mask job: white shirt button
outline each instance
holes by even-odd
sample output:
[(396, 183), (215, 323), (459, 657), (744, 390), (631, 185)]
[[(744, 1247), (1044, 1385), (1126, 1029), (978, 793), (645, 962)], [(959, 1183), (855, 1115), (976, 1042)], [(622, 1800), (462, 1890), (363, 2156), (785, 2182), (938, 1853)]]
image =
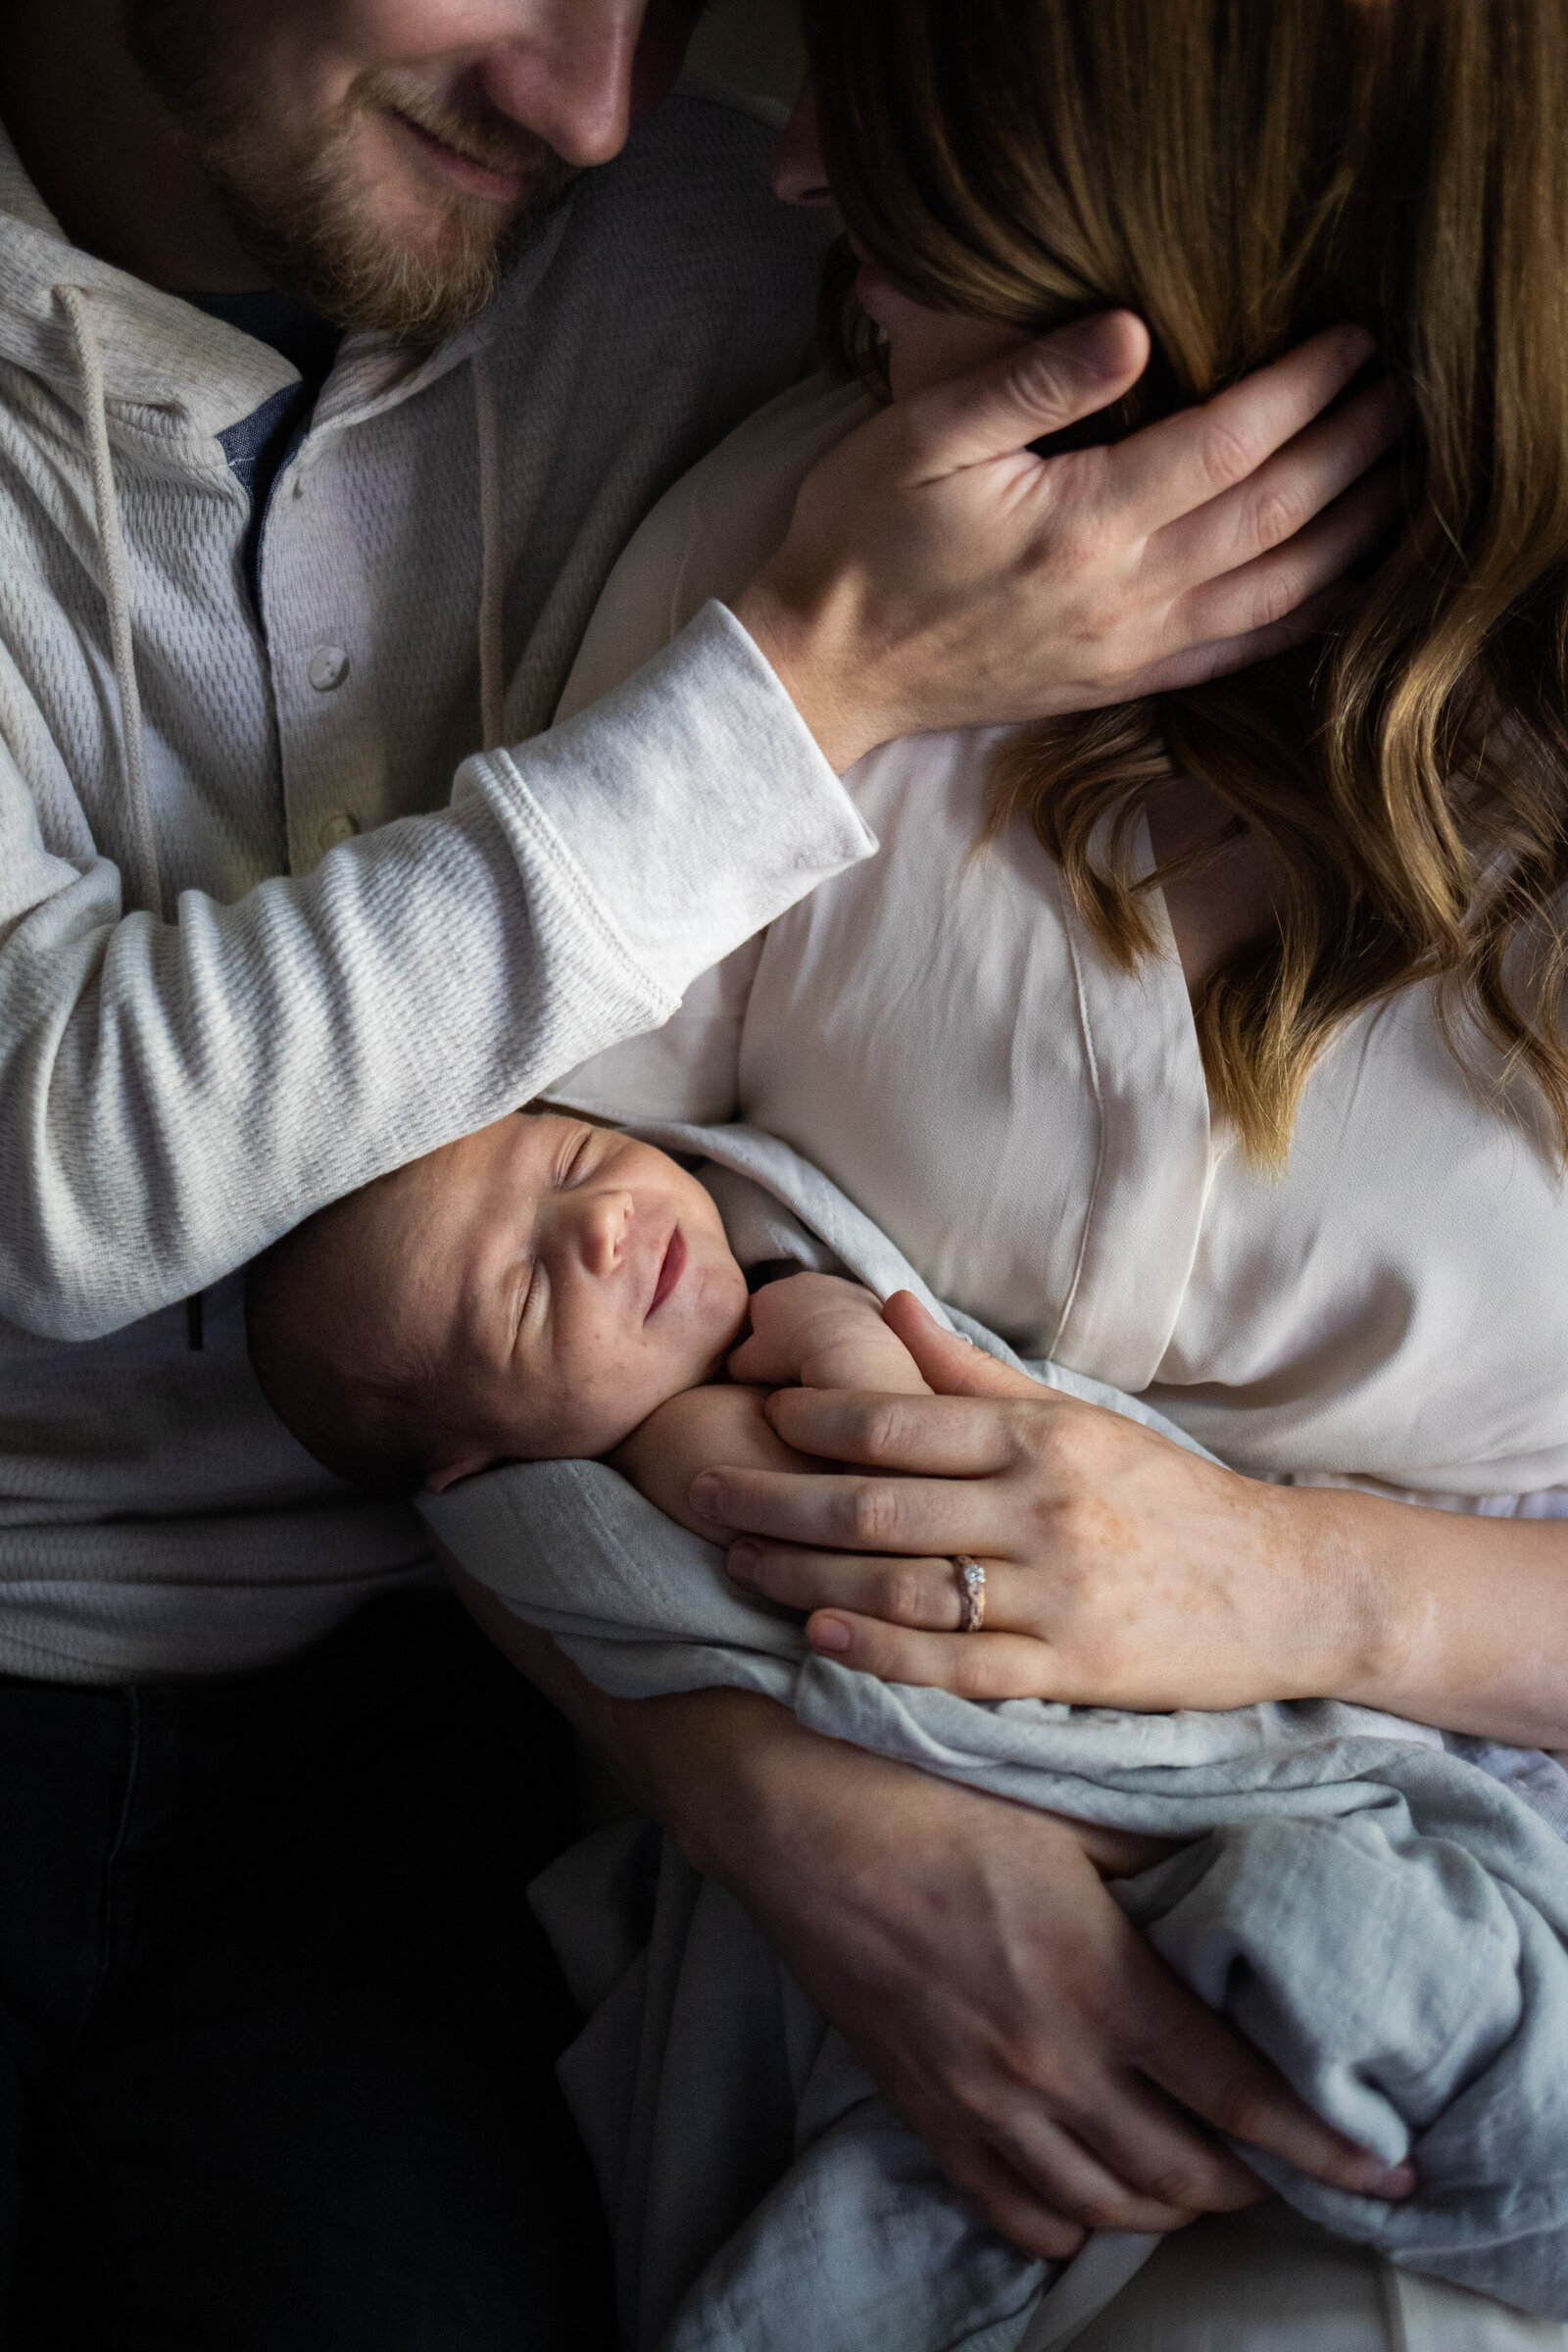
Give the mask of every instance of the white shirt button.
[(349, 674), (351, 658), (343, 647), (330, 644), (318, 645), (308, 658), (307, 674), (312, 687), (321, 693), (329, 692), (341, 685)]
[(361, 830), (361, 823), (351, 811), (338, 811), (327, 817), (320, 826), (318, 837), (319, 849), (323, 855), (335, 847), (359, 834)]

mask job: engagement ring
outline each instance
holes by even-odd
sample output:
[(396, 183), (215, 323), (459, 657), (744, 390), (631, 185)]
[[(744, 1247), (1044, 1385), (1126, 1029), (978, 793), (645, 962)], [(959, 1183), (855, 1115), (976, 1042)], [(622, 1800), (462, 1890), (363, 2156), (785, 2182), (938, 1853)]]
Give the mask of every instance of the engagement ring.
[(978, 1633), (984, 1622), (986, 1591), (986, 1569), (968, 1554), (952, 1555), (959, 1586), (960, 1609), (959, 1631), (965, 1634)]

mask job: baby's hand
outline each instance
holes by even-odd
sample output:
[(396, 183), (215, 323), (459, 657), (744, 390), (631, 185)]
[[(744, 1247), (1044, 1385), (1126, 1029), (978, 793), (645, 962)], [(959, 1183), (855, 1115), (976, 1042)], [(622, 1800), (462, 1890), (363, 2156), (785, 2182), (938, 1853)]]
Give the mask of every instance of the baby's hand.
[(771, 1389), (798, 1385), (811, 1388), (930, 1394), (909, 1352), (881, 1319), (880, 1304), (872, 1294), (853, 1281), (805, 1271), (763, 1286), (751, 1299), (752, 1334), (731, 1353), (727, 1366), (733, 1380)]

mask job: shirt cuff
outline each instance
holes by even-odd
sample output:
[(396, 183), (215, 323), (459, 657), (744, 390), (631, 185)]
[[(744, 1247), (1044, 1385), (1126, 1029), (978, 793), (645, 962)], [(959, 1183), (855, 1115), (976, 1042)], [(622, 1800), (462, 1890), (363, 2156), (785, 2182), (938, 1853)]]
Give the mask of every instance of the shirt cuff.
[(453, 801), (481, 796), (507, 831), (524, 871), (547, 857), (562, 882), (656, 993), (677, 1000), (695, 978), (830, 876), (874, 853), (877, 844), (764, 657), (728, 608), (710, 601), (663, 653), (573, 719), (520, 746), (472, 758), (459, 770)]

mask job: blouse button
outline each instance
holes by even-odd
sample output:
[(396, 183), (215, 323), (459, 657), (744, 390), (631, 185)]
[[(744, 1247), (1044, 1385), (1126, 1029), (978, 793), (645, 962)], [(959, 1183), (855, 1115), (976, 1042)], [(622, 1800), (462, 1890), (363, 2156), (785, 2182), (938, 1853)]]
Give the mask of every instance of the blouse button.
[(321, 693), (329, 692), (341, 685), (348, 675), (350, 667), (350, 658), (346, 650), (337, 645), (323, 644), (317, 647), (308, 658), (307, 674), (312, 687)]

